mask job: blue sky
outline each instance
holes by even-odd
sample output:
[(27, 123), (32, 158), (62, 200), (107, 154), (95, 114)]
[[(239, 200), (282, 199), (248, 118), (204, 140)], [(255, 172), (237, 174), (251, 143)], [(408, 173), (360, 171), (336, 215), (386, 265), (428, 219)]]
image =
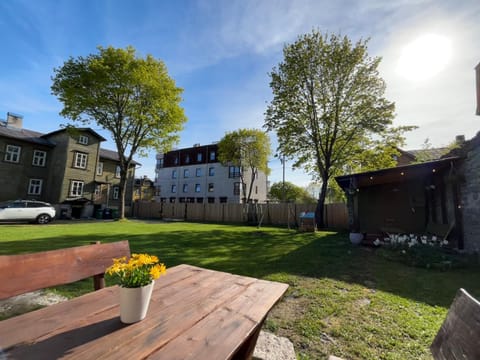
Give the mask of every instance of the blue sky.
[[(271, 97), (268, 72), (281, 61), (283, 44), (294, 42), (298, 35), (315, 29), (347, 35), (354, 40), (370, 38), (370, 55), (383, 57), (379, 72), (387, 84), (386, 98), (396, 103), (396, 125), (416, 125), (420, 128), (407, 135), (407, 149), (419, 148), (427, 137), (434, 146), (448, 145), (459, 133), (471, 139), (480, 129), (480, 117), (474, 115), (475, 101), (474, 66), (480, 62), (480, 0), (397, 0), (393, 1), (373, 0), (354, 1), (290, 0), (168, 1), (36, 0), (26, 1), (3, 0), (0, 4), (0, 33), (2, 46), (0, 60), (0, 118), (5, 118), (8, 111), (24, 115), (24, 128), (45, 132), (54, 131), (68, 120), (58, 116), (62, 106), (50, 92), (52, 69), (61, 66), (67, 58), (95, 53), (97, 46), (125, 47), (130, 44), (142, 55), (151, 54), (165, 62), (171, 75), (184, 90), (182, 105), (188, 118), (179, 147), (191, 146), (196, 143), (207, 144), (218, 140), (228, 131), (246, 127), (262, 128), (265, 108)], [(154, 177), (155, 155), (153, 151), (148, 158), (138, 159), (143, 165), (136, 174)], [(311, 179), (300, 171), (290, 171), (287, 163), (287, 180), (303, 186)], [(272, 182), (281, 181), (282, 171), (280, 160), (271, 158)], [(116, 149), (110, 140), (102, 147)], [(406, 50), (413, 41), (413, 53)], [(92, 126), (108, 138), (108, 134)]]

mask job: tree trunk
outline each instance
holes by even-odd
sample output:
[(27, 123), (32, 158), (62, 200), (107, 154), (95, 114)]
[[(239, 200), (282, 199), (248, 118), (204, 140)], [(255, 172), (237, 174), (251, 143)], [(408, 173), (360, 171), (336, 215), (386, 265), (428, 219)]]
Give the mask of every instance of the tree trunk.
[(123, 171), (121, 171), (121, 177), (119, 186), (120, 188), (120, 202), (119, 215), (119, 219), (124, 219), (125, 217), (124, 212), (125, 214), (125, 201), (126, 187), (127, 181), (126, 176), (127, 178), (127, 173)]
[(321, 189), (318, 200), (315, 213), (315, 217), (316, 223), (318, 228), (323, 228), (325, 227), (324, 220), (324, 207), (327, 189), (328, 187), (328, 180), (322, 180), (322, 184)]

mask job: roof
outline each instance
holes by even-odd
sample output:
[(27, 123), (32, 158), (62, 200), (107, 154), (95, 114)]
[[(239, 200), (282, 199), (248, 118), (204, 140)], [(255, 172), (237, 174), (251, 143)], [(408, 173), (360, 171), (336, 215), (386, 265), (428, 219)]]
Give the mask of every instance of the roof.
[(414, 156), (417, 160), (426, 161), (436, 160), (441, 158), (444, 154), (448, 152), (449, 148), (445, 147), (440, 147), (442, 148), (419, 149), (415, 150), (409, 150), (405, 151), (407, 152)]
[[(88, 132), (94, 136), (98, 138), (102, 141), (106, 141), (106, 139), (90, 128), (74, 128), (75, 131), (79, 131)], [(69, 130), (66, 128), (62, 128), (64, 129), (59, 129), (49, 133), (41, 135), (43, 138), (48, 137), (55, 134), (67, 131)]]
[(55, 143), (47, 139), (42, 138), (42, 134), (38, 132), (25, 129), (16, 128), (4, 126), (0, 126), (0, 135), (18, 140), (51, 147), (55, 147)]
[(432, 173), (444, 170), (450, 167), (461, 158), (455, 156), (442, 159), (415, 164), (395, 167), (378, 170), (335, 177), (335, 179), (341, 188), (345, 190), (352, 187), (357, 188), (376, 185), (392, 183), (405, 182), (414, 179), (422, 178)]
[[(100, 158), (107, 159), (115, 161), (119, 161), (121, 159), (116, 151), (100, 148), (99, 155)], [(132, 164), (135, 165), (141, 165), (141, 164), (133, 160), (132, 159)]]

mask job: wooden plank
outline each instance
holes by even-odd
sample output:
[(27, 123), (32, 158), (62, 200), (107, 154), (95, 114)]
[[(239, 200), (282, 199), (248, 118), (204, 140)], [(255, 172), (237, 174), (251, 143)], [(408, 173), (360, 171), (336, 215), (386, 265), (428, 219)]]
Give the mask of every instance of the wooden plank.
[(448, 312), (445, 320), (435, 338), (430, 348), (433, 356), (435, 360), (451, 360), (480, 359), (480, 302), (475, 299), (463, 289), (459, 289), (453, 302)]
[(118, 242), (90, 245), (26, 254), (0, 256), (0, 300), (28, 292), (53, 286), (70, 283), (96, 275), (104, 273), (105, 269), (112, 264), (112, 258), (130, 255), (129, 245), (127, 240)]
[[(17, 344), (36, 342), (45, 334), (57, 334), (67, 329), (67, 327), (73, 328), (79, 324), (88, 324), (90, 315), (92, 315), (91, 322), (95, 321), (94, 317), (101, 313), (112, 309), (115, 313), (112, 317), (118, 317), (118, 302), (119, 296), (117, 287), (109, 287), (96, 292), (89, 293), (71, 300), (57, 304), (35, 311), (5, 320), (0, 321), (0, 348), (6, 349)], [(198, 269), (186, 267), (178, 266), (167, 270), (168, 275), (159, 279), (156, 283), (154, 293), (164, 289), (171, 288), (170, 293), (165, 290), (167, 295), (171, 296), (174, 291), (180, 291), (183, 289), (176, 289), (173, 285), (184, 279), (198, 275), (201, 273)]]
[(200, 360), (219, 359), (231, 359), (240, 348), (247, 342), (250, 349), (256, 344), (251, 344), (250, 341), (256, 342), (256, 332), (263, 322), (267, 314), (288, 288), (289, 285), (261, 280), (257, 280), (251, 284), (231, 302), (227, 302), (221, 307), (209, 314), (194, 326), (149, 357), (149, 359), (163, 360), (172, 359), (196, 359)]

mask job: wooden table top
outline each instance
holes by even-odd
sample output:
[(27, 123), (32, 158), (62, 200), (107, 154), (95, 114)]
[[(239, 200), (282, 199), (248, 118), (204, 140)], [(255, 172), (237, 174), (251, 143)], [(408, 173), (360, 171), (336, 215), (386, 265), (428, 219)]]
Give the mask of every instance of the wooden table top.
[(167, 274), (156, 281), (147, 317), (138, 323), (126, 325), (119, 321), (119, 287), (115, 286), (96, 291), (71, 300), (5, 320), (0, 321), (0, 359), (3, 352), (10, 359), (145, 359), (233, 359), (259, 329), (269, 311), (287, 290), (288, 285), (185, 265), (180, 265), (167, 270)]

